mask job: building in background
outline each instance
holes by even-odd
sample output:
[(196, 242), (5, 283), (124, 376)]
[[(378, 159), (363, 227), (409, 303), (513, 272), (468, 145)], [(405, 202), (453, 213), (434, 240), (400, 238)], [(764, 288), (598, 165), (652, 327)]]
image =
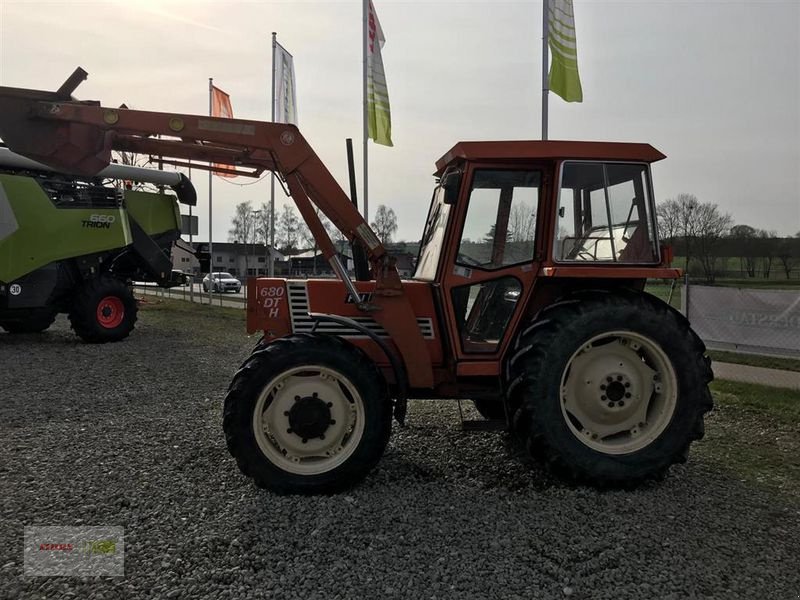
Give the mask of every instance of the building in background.
[[(212, 268), (214, 272), (226, 272), (240, 279), (256, 276), (267, 276), (269, 268), (269, 259), (270, 253), (275, 257), (275, 275), (282, 275), (287, 272), (288, 264), (286, 257), (281, 253), (262, 244), (242, 244), (235, 242), (214, 242), (213, 247)], [(195, 243), (195, 248), (198, 257), (197, 270), (192, 272), (202, 274), (208, 272), (207, 266), (203, 264), (208, 257), (208, 243)], [(184, 270), (179, 263), (173, 268)]]

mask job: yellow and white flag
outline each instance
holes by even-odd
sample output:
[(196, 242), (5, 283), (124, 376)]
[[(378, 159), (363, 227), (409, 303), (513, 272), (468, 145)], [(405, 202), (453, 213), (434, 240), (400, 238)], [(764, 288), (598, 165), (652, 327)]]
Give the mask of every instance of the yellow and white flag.
[(385, 38), (374, 8), (372, 1), (369, 1), (367, 54), (367, 89), (368, 137), (373, 139), (376, 143), (388, 146), (393, 146), (391, 138), (391, 120), (389, 98), (381, 52), (385, 42)]
[(548, 0), (548, 44), (552, 55), (549, 76), (549, 89), (559, 95), (567, 102), (582, 102), (583, 98), (582, 89), (578, 70), (575, 25), (572, 0)]

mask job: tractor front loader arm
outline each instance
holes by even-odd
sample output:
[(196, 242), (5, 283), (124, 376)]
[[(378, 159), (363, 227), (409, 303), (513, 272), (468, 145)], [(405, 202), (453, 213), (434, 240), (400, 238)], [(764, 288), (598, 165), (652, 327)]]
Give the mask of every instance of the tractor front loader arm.
[[(192, 168), (218, 170), (256, 178), (266, 171), (274, 171), (285, 180), (303, 216), (329, 261), (337, 255), (314, 210), (312, 215), (301, 205), (308, 199), (351, 241), (358, 240), (366, 250), (381, 292), (402, 294), (399, 277), (392, 277), (389, 258), (382, 244), (295, 125), (104, 107), (95, 102), (82, 102), (71, 99), (59, 100), (57, 93), (0, 87), (0, 137), (17, 153), (66, 172), (92, 177), (111, 163), (113, 150), (184, 160), (203, 161), (207, 165), (192, 163)], [(229, 169), (218, 169), (214, 164), (231, 165)]]
[[(420, 348), (426, 347), (391, 256), (295, 125), (287, 124), (105, 107), (94, 101), (78, 101), (69, 96), (86, 75), (79, 68), (57, 92), (0, 87), (0, 136), (14, 152), (50, 166), (76, 175), (94, 176), (112, 162), (112, 151), (123, 151), (159, 157), (163, 163), (181, 166), (204, 169), (258, 178), (264, 171), (273, 171), (287, 183), (291, 195), (324, 255), (361, 310), (375, 310), (374, 316), (392, 336), (409, 368), (411, 386), (430, 387), (433, 379), (430, 361), (420, 357)], [(359, 302), (359, 296), (313, 206), (317, 207), (351, 242), (357, 241), (366, 251), (376, 283), (373, 302)]]

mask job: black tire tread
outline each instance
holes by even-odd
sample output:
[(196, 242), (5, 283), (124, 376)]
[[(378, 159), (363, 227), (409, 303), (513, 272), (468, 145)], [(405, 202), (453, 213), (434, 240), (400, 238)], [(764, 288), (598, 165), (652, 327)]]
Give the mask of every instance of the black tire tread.
[[(135, 298), (130, 288), (121, 280), (109, 275), (102, 275), (85, 282), (81, 288), (75, 293), (68, 315), (73, 330), (80, 338), (89, 343), (105, 343), (119, 341), (128, 337), (135, 326), (138, 315), (138, 310)], [(112, 295), (117, 297), (124, 303), (125, 311), (122, 323), (113, 330), (105, 329), (97, 322), (96, 311), (99, 300), (103, 297)]]
[[(300, 332), (271, 342), (260, 341), (256, 348), (234, 376), (224, 402), (223, 427), (227, 447), (242, 473), (253, 480), (257, 487), (270, 490), (279, 494), (327, 494), (339, 492), (349, 488), (363, 480), (379, 461), (388, 443), (391, 432), (392, 407), (385, 379), (373, 361), (360, 349), (336, 336)], [(375, 431), (365, 431), (361, 443), (366, 449), (358, 460), (353, 456), (332, 471), (323, 475), (303, 477), (283, 472), (277, 468), (265, 469), (261, 453), (253, 439), (250, 425), (252, 413), (257, 398), (266, 383), (285, 368), (276, 369), (272, 364), (288, 357), (296, 358), (298, 366), (309, 356), (309, 361), (320, 362), (319, 355), (329, 357), (336, 362), (342, 361), (351, 366), (356, 365), (365, 380), (375, 382), (374, 397), (367, 397), (360, 388), (366, 410), (376, 410), (378, 425)]]
[(486, 420), (505, 420), (506, 418), (504, 405), (501, 399), (493, 400), (481, 398), (479, 399), (473, 399), (473, 403), (478, 413)]
[[(660, 300), (648, 294), (624, 290), (612, 292), (589, 290), (574, 294), (543, 309), (518, 336), (507, 364), (505, 385), (513, 397), (506, 399), (514, 409), (513, 428), (517, 435), (525, 440), (528, 450), (533, 457), (544, 461), (549, 470), (573, 483), (586, 483), (599, 487), (633, 487), (646, 481), (663, 479), (672, 464), (685, 462), (692, 442), (701, 439), (704, 434), (704, 415), (713, 408), (713, 400), (707, 384), (714, 379), (710, 360), (705, 354), (705, 345), (691, 328), (685, 317)], [(525, 397), (525, 392), (535, 385), (535, 381), (548, 366), (549, 348), (559, 343), (560, 333), (570, 323), (590, 312), (617, 310), (621, 302), (632, 304), (638, 311), (646, 311), (682, 340), (700, 384), (692, 401), (692, 420), (682, 444), (660, 464), (649, 472), (632, 474), (623, 478), (609, 479), (606, 474), (599, 475), (569, 463), (558, 449), (549, 444), (544, 430), (548, 425), (537, 420), (538, 397)]]

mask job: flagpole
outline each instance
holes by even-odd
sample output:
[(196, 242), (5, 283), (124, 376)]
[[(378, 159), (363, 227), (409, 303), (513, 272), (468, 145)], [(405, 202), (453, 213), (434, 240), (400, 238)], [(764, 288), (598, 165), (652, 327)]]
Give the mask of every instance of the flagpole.
[[(273, 171), (271, 174), (270, 193), (270, 244), (269, 253), (270, 257), (269, 264), (269, 276), (274, 278), (274, 264), (275, 258), (274, 254), (275, 240), (275, 175)], [(275, 65), (276, 59), (276, 32), (272, 32), (272, 68), (271, 101), (271, 121), (274, 122), (276, 117), (275, 110), (275, 106), (276, 100), (275, 96), (276, 86), (276, 69)]]
[[(192, 209), (192, 205), (190, 203), (189, 208), (189, 241), (191, 246), (193, 247), (192, 220), (193, 213)], [(189, 158), (188, 175), (189, 180), (191, 183), (192, 175), (192, 162)]]
[[(213, 174), (212, 170), (209, 170), (208, 177), (209, 220), (209, 272), (210, 276), (209, 285), (209, 305), (213, 304), (213, 232), (212, 209), (212, 192)], [(209, 116), (212, 116), (213, 109), (212, 105), (213, 87), (213, 78), (209, 78)]]
[(543, 0), (543, 25), (542, 48), (542, 95), (541, 132), (542, 140), (548, 140), (548, 108), (549, 91), (548, 72), (549, 54), (548, 37), (549, 33), (548, 20), (548, 0)]
[(369, 0), (363, 0), (362, 11), (362, 35), (363, 39), (362, 48), (363, 55), (362, 74), (363, 118), (363, 214), (364, 220), (368, 222), (368, 213), (369, 209), (368, 198), (368, 138), (369, 134), (368, 127), (368, 87), (367, 83), (368, 77), (369, 9)]

